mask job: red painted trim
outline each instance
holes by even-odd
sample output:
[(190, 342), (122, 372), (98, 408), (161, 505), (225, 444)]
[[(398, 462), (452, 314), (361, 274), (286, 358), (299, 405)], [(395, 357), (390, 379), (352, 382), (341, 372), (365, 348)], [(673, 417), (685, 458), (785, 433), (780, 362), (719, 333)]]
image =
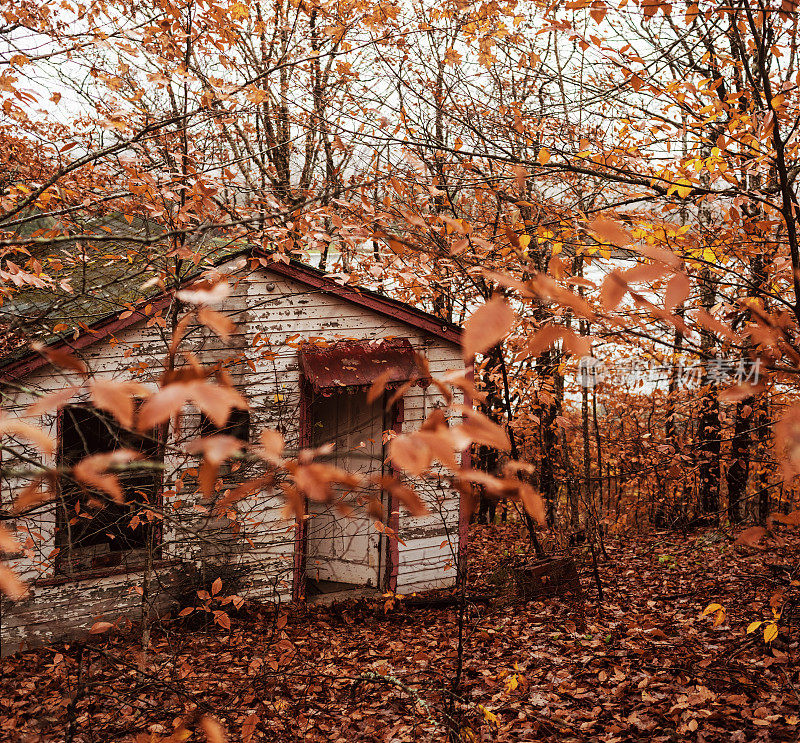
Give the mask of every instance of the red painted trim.
[[(460, 568), (465, 554), (468, 540), (468, 531), (472, 513), (473, 503), (469, 497), (461, 492), (459, 500), (459, 543), (458, 550), (459, 570), (460, 578), (462, 572)], [(471, 446), (468, 445), (461, 453), (461, 469), (468, 470), (472, 468), (472, 461)], [(474, 357), (467, 370), (465, 375), (468, 380), (474, 384)], [(464, 407), (472, 408), (473, 402), (470, 395), (464, 393)]]
[[(152, 299), (143, 301), (136, 305), (131, 315), (123, 319), (119, 317), (121, 313), (105, 318), (90, 326), (89, 332), (84, 331), (77, 339), (68, 341), (57, 341), (48, 347), (54, 350), (74, 351), (83, 349), (136, 323), (152, 317), (152, 313), (148, 315), (144, 315), (144, 308), (151, 304), (154, 312), (167, 308), (172, 303), (172, 294), (158, 296)], [(17, 380), (38, 369), (50, 363), (46, 357), (34, 351), (0, 370), (0, 382), (11, 382)]]
[[(387, 526), (394, 532), (395, 538), (388, 538), (386, 575), (387, 589), (396, 592), (399, 572), (399, 533), (400, 527), (399, 500), (395, 497), (390, 495), (388, 505), (389, 516)], [(392, 430), (398, 435), (402, 433), (404, 418), (404, 399), (400, 398), (392, 408)], [(390, 473), (396, 477), (397, 473), (390, 464)]]
[[(271, 260), (267, 265), (260, 264), (266, 270), (297, 281), (378, 313), (422, 330), (430, 334), (455, 344), (460, 344), (462, 332), (461, 328), (407, 304), (384, 297), (368, 290), (341, 285), (314, 269), (294, 263), (288, 264)], [(261, 256), (267, 258), (268, 254), (257, 251)]]
[[(305, 568), (307, 551), (307, 521), (304, 517), (307, 513), (307, 502), (305, 497), (302, 502), (303, 512), (296, 519), (295, 525), (292, 586), (292, 600), (297, 601), (305, 596), (306, 580)], [(307, 380), (301, 376), (300, 381), (300, 401), (298, 449), (306, 448), (311, 446), (312, 432), (312, 426), (310, 409), (312, 390)]]

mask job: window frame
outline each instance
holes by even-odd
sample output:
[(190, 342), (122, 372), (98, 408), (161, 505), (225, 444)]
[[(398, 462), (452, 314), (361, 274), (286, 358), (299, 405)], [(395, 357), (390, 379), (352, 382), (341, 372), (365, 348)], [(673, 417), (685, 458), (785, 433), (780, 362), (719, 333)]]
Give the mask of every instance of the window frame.
[[(97, 526), (115, 535), (106, 539), (100, 538), (87, 544), (72, 544), (86, 538), (84, 534), (75, 541), (70, 531), (75, 504), (80, 502), (82, 514), (84, 505), (98, 495), (79, 483), (70, 482), (66, 474), (61, 474), (58, 479), (55, 521), (54, 546), (59, 550), (54, 561), (54, 579), (58, 580), (93, 576), (99, 573), (115, 573), (132, 572), (144, 567), (148, 542), (148, 529), (154, 529), (153, 539), (155, 546), (154, 559), (161, 559), (164, 526), (159, 518), (149, 523), (144, 519), (136, 529), (142, 528), (142, 534), (134, 546), (113, 549), (128, 538), (124, 533), (131, 527), (122, 525), (124, 520), (146, 510), (148, 501), (134, 501), (127, 506), (116, 505), (104, 494), (96, 499), (103, 501), (103, 507), (128, 508), (128, 513), (121, 513), (110, 526)], [(163, 425), (144, 435), (123, 427), (107, 413), (97, 408), (87, 399), (59, 408), (56, 424), (57, 432), (56, 465), (60, 468), (70, 468), (84, 457), (126, 447), (124, 439), (113, 448), (98, 448), (94, 450), (84, 438), (82, 450), (93, 449), (75, 459), (67, 458), (65, 449), (66, 417), (73, 410), (85, 411), (134, 441), (139, 440), (150, 444), (144, 452), (148, 460), (163, 461), (163, 443), (166, 431)], [(150, 475), (138, 475), (139, 482), (126, 483), (126, 479), (138, 478), (136, 474), (118, 476), (123, 490), (138, 489), (152, 493), (151, 507), (159, 508), (163, 507), (163, 471), (156, 470)], [(98, 509), (87, 519), (83, 532), (96, 519), (103, 509)], [(108, 551), (97, 550), (92, 556), (91, 548), (109, 544)], [(73, 418), (73, 424), (77, 427), (80, 423)], [(145, 479), (144, 487), (136, 487)], [(89, 560), (89, 565), (79, 564), (83, 561)]]

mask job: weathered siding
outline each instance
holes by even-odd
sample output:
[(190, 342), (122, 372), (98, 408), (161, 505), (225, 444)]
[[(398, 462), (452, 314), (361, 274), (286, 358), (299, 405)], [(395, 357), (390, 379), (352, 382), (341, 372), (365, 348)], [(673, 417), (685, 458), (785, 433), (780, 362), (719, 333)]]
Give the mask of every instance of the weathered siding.
[[(233, 381), (251, 405), (251, 440), (264, 428), (276, 428), (284, 434), (289, 452), (298, 449), (300, 408), (298, 343), (319, 337), (328, 340), (404, 337), (428, 356), (434, 374), (463, 366), (458, 347), (410, 326), (265, 270), (253, 272), (240, 268), (232, 293), (219, 308), (237, 322), (236, 332), (225, 343), (204, 328), (194, 328), (181, 348), (192, 350), (204, 364), (227, 360)], [(155, 571), (166, 595), (180, 593), (188, 572), (196, 571), (209, 582), (220, 572), (231, 582), (236, 574), (243, 576), (238, 592), (245, 597), (285, 601), (291, 597), (295, 526), (286, 516), (283, 497), (262, 492), (235, 504), (237, 527), (223, 515), (205, 512), (196, 492), (196, 480), (186, 471), (198, 465), (198, 459), (180, 453), (181, 444), (197, 435), (199, 412), (188, 409), (180, 433), (171, 431), (164, 477), (164, 521), (162, 561)], [(141, 600), (135, 590), (142, 582), (141, 575), (120, 575), (53, 583), (52, 553), (55, 518), (53, 507), (43, 506), (37, 516), (18, 523), (30, 531), (19, 535), (26, 545), (27, 555), (14, 560), (17, 571), (34, 586), (31, 597), (13, 605), (7, 600), (0, 611), (4, 652), (10, 652), (28, 630), (33, 640), (44, 641), (53, 634), (87, 628), (101, 615), (112, 622), (121, 614), (134, 614)], [(453, 584), (456, 575), (454, 557), (458, 550), (459, 494), (429, 483), (420, 490), (432, 513), (428, 517), (414, 518), (401, 509), (397, 588), (402, 593)], [(94, 374), (102, 377), (131, 378), (154, 385), (162, 368), (168, 339), (164, 330), (150, 320), (143, 320), (112, 337), (87, 348), (81, 354)], [(9, 392), (3, 406), (10, 414), (21, 413), (37, 396), (28, 390), (47, 393), (76, 380), (45, 366), (24, 379), (24, 388)], [(444, 402), (434, 388), (413, 387), (405, 397), (402, 431), (416, 430), (434, 407)], [(259, 472), (257, 464), (221, 474), (221, 491)], [(3, 480), (1, 498), (6, 506), (23, 481)], [(56, 438), (56, 416), (43, 417), (42, 423)], [(175, 560), (182, 562), (186, 569), (175, 568)]]

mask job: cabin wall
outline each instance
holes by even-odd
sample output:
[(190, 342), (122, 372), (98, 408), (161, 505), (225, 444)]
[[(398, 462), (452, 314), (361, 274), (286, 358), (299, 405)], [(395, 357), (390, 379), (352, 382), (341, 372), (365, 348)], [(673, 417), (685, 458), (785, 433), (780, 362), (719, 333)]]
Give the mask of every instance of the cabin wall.
[[(265, 270), (238, 269), (230, 296), (217, 309), (236, 321), (236, 331), (225, 341), (204, 328), (191, 328), (181, 349), (191, 350), (204, 365), (224, 361), (234, 384), (250, 402), (250, 439), (255, 442), (262, 428), (275, 428), (284, 435), (289, 455), (299, 447), (300, 377), (297, 347), (303, 340), (381, 339), (392, 336), (409, 338), (413, 346), (427, 355), (434, 374), (462, 367), (459, 348), (417, 329)], [(184, 444), (199, 434), (199, 412), (188, 408), (180, 430), (170, 430), (165, 461), (163, 543), (154, 573), (160, 591), (158, 603), (161, 609), (191, 600), (186, 588), (223, 577), (224, 592), (262, 600), (286, 601), (291, 599), (295, 548), (295, 523), (286, 512), (285, 498), (275, 492), (262, 492), (236, 503), (227, 514), (214, 513), (196, 492), (197, 458), (181, 453)], [(32, 596), (15, 603), (4, 599), (0, 611), (0, 631), (4, 653), (15, 651), (23, 639), (38, 642), (87, 630), (99, 617), (112, 622), (122, 615), (135, 617), (141, 603), (142, 574), (100, 575), (69, 580), (53, 573), (55, 511), (51, 504), (43, 504), (32, 517), (18, 520), (18, 535), (26, 554), (11, 561), (16, 571), (31, 584)], [(420, 491), (432, 514), (415, 519), (401, 509), (399, 524), (399, 564), (396, 569), (397, 590), (402, 593), (454, 584), (456, 575), (454, 555), (458, 552), (459, 493), (427, 485)], [(93, 374), (104, 378), (134, 379), (154, 387), (162, 368), (169, 338), (159, 324), (148, 318), (80, 352)], [(21, 414), (37, 397), (81, 380), (45, 366), (25, 377), (21, 388), (6, 391), (3, 407), (9, 415)], [(414, 431), (443, 399), (433, 388), (414, 387), (405, 395), (402, 431)], [(227, 466), (217, 482), (219, 496), (241, 481), (260, 474), (259, 465)], [(0, 507), (6, 509), (27, 480), (5, 478), (0, 485)], [(45, 415), (40, 422), (55, 440), (58, 434), (57, 415)], [(30, 448), (29, 455), (50, 465), (56, 461)]]

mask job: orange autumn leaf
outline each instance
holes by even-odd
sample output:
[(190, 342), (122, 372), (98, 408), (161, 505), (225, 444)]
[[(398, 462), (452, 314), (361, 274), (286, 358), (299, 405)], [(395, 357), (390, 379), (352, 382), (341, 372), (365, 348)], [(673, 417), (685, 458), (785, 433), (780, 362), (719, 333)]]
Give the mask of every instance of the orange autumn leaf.
[(123, 504), (125, 500), (117, 475), (109, 470), (113, 467), (123, 465), (142, 458), (141, 453), (128, 449), (120, 449), (112, 452), (101, 453), (85, 457), (72, 468), (72, 476), (78, 481), (91, 488), (99, 490), (108, 495), (118, 504)]
[(97, 408), (110, 413), (124, 428), (132, 428), (134, 419), (134, 402), (130, 387), (124, 383), (114, 380), (94, 379), (91, 386), (92, 401)]
[(462, 338), (462, 353), (464, 360), (468, 363), (478, 354), (483, 353), (501, 341), (510, 331), (514, 323), (515, 313), (504, 299), (500, 295), (495, 295), (471, 315), (464, 324), (464, 332)]
[(42, 429), (37, 426), (27, 423), (19, 419), (6, 417), (0, 417), (0, 435), (8, 435), (22, 438), (32, 443), (45, 454), (53, 454), (55, 450), (55, 443), (51, 437)]
[(519, 489), (519, 496), (525, 509), (531, 517), (535, 519), (541, 526), (546, 526), (546, 511), (543, 499), (540, 493), (524, 482)]
[(688, 297), (691, 286), (688, 276), (684, 272), (679, 272), (672, 277), (667, 284), (664, 301), (665, 310), (671, 311), (680, 304)]
[(633, 242), (633, 238), (631, 234), (623, 224), (616, 220), (598, 216), (589, 222), (587, 226), (590, 231), (603, 242), (610, 243), (620, 247), (627, 246)]
[(198, 310), (197, 315), (198, 321), (207, 327), (224, 340), (228, 340), (235, 329), (235, 323), (227, 316), (203, 306)]
[(23, 598), (28, 594), (28, 590), (24, 583), (19, 579), (12, 569), (5, 564), (0, 563), (0, 593), (4, 594), (13, 600), (18, 600)]
[(367, 393), (367, 403), (371, 404), (383, 395), (387, 384), (391, 375), (391, 370), (386, 370), (375, 378)]

